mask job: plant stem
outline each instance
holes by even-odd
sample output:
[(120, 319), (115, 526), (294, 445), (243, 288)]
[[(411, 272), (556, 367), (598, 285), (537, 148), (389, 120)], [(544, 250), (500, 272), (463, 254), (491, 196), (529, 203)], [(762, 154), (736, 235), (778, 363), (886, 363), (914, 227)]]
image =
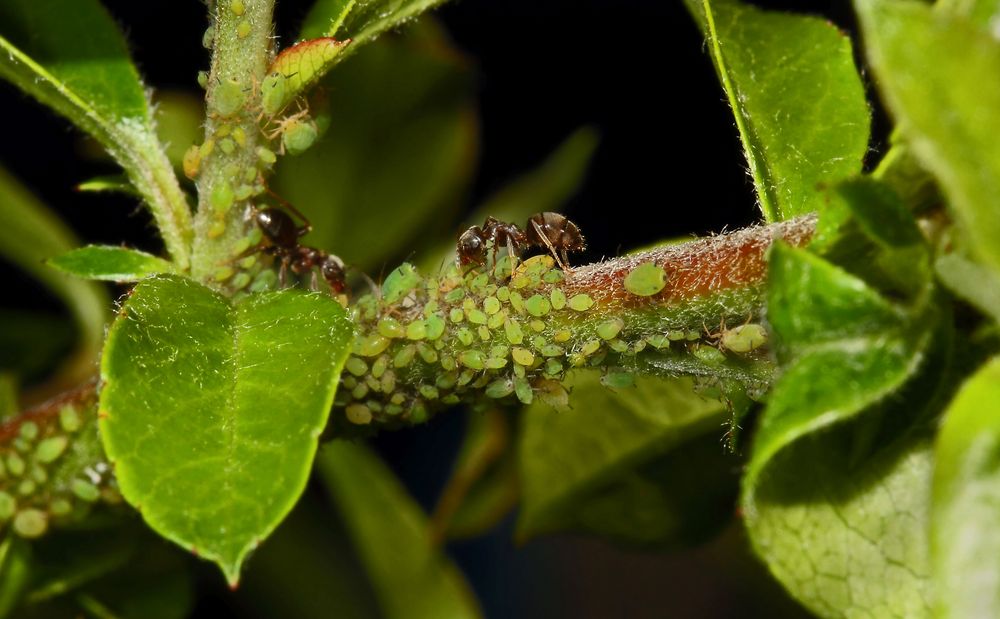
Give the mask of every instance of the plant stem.
[[(211, 18), (214, 32), (212, 61), (206, 90), (207, 112), (205, 139), (199, 150), (198, 182), (199, 206), (195, 217), (192, 274), (197, 279), (232, 291), (249, 283), (235, 277), (239, 256), (254, 242), (249, 236), (255, 229), (246, 212), (251, 197), (264, 191), (261, 171), (263, 167), (258, 150), (260, 143), (260, 87), (272, 55), (272, 26), (273, 0), (225, 0), (214, 3)], [(252, 255), (245, 262), (254, 262)]]

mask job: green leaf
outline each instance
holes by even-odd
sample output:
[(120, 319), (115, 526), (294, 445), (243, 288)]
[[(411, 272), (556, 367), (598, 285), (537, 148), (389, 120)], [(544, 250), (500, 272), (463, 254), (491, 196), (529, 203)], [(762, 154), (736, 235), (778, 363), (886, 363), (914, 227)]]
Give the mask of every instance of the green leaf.
[(455, 567), (430, 540), (426, 517), (382, 462), (363, 446), (340, 441), (327, 444), (317, 459), (318, 470), (353, 540), (357, 553), (366, 569), (383, 616), (388, 619), (423, 619), (479, 617), (480, 613), (472, 593)]
[[(525, 222), (532, 214), (548, 211), (562, 212), (566, 203), (580, 188), (584, 180), (586, 171), (598, 144), (598, 134), (593, 127), (584, 127), (574, 132), (536, 168), (525, 173), (486, 199), (465, 221), (465, 225), (481, 225), (487, 216), (492, 216), (502, 221)], [(433, 249), (419, 260), (420, 269), (430, 271), (439, 268), (441, 264), (455, 261), (455, 239), (450, 235), (444, 243), (436, 242)]]
[(77, 245), (77, 241), (65, 225), (51, 212), (42, 205), (19, 183), (0, 167), (0, 211), (4, 224), (0, 229), (0, 254), (33, 276), (59, 297), (72, 312), (80, 332), (79, 363), (88, 367), (79, 369), (80, 378), (92, 372), (92, 364), (103, 342), (105, 322), (109, 300), (104, 290), (97, 285), (68, 278), (45, 266), (43, 260), (68, 251)]
[(382, 265), (392, 252), (432, 235), (436, 230), (450, 230), (461, 193), (470, 182), (478, 133), (468, 69), (460, 57), (437, 42), (417, 38), (430, 26), (426, 24), (403, 38), (386, 39), (366, 49), (324, 82), (330, 93), (345, 93), (334, 101), (335, 112), (330, 130), (317, 144), (297, 158), (283, 158), (273, 183), (277, 191), (309, 217), (316, 231), (305, 240), (310, 244), (335, 252), (348, 263), (368, 270)]
[(88, 245), (47, 260), (47, 264), (66, 273), (80, 278), (119, 282), (133, 282), (158, 273), (170, 273), (175, 270), (171, 263), (147, 253), (123, 247)]
[(1000, 615), (1000, 516), (996, 508), (1000, 497), (1000, 418), (997, 414), (997, 404), (1000, 400), (1000, 359), (994, 358), (964, 384), (948, 408), (936, 445), (931, 518), (931, 549), (932, 567), (937, 589), (936, 608), (938, 617), (986, 617)]
[(320, 433), (325, 426), (341, 369), (351, 345), (353, 328), (342, 307), (327, 295), (290, 290), (254, 295), (235, 305), (210, 289), (178, 276), (160, 275), (139, 282), (110, 330), (103, 357), (100, 431), (105, 450), (114, 464), (122, 493), (157, 533), (220, 565), (231, 584), (238, 582), (240, 565), (250, 551), (273, 530), (292, 507), (306, 483)]
[(727, 415), (723, 405), (695, 394), (691, 379), (636, 378), (636, 386), (615, 392), (602, 386), (596, 373), (571, 374), (571, 411), (558, 411), (539, 403), (525, 411), (519, 449), (523, 507), (516, 527), (519, 539), (561, 530), (584, 531), (632, 543), (652, 545), (673, 545), (704, 538), (731, 517), (736, 493), (733, 460), (724, 454), (719, 442)]
[(811, 611), (823, 617), (841, 617), (863, 612), (876, 616), (926, 617), (929, 601), (929, 570), (926, 541), (931, 464), (930, 441), (934, 429), (925, 416), (934, 411), (947, 359), (947, 321), (936, 313), (934, 300), (914, 307), (910, 313), (892, 307), (860, 280), (802, 250), (778, 246), (771, 253), (768, 310), (776, 340), (786, 360), (758, 426), (743, 488), (742, 508), (753, 545), (778, 580)]
[(313, 6), (303, 23), (299, 39), (312, 39), (322, 37), (333, 37), (352, 40), (343, 57), (364, 45), (374, 40), (383, 33), (402, 25), (423, 13), (443, 3), (445, 0), (318, 0)]
[(186, 268), (190, 213), (176, 178), (156, 137), (143, 85), (129, 57), (124, 40), (111, 18), (96, 0), (5, 0), (0, 6), (0, 76), (64, 116), (98, 140), (127, 172), (132, 182), (150, 205), (168, 249), (181, 268)]
[(995, 270), (1000, 270), (1000, 221), (994, 200), (1000, 193), (1000, 146), (994, 138), (1000, 131), (1000, 83), (990, 77), (1000, 74), (1000, 42), (973, 22), (938, 11), (921, 3), (875, 0), (857, 0), (856, 4), (867, 45), (867, 52), (885, 100), (916, 156), (937, 178), (974, 255)]
[(861, 80), (855, 67), (849, 38), (827, 21), (818, 18), (763, 11), (734, 0), (684, 0), (704, 32), (715, 67), (732, 108), (761, 209), (767, 222), (781, 220), (814, 211), (826, 212), (825, 198), (817, 186), (859, 174), (868, 145), (870, 116)]
[(30, 576), (30, 545), (24, 540), (16, 536), (8, 535), (0, 542), (0, 618), (12, 617), (11, 612), (15, 610), (29, 582)]
[(995, 321), (1000, 322), (1000, 275), (994, 271), (956, 254), (948, 254), (939, 258), (935, 263), (935, 269), (939, 279), (947, 288), (989, 316)]

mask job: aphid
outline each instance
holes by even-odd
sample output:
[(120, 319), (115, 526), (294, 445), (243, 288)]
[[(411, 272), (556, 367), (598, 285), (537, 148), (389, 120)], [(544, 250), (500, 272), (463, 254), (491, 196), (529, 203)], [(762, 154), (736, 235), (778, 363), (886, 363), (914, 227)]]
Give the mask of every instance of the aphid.
[(747, 322), (731, 329), (726, 328), (724, 320), (720, 323), (719, 333), (708, 333), (709, 338), (717, 341), (719, 350), (726, 350), (737, 353), (747, 353), (766, 345), (768, 338), (766, 330), (761, 324), (749, 323), (749, 317)]
[(568, 253), (582, 251), (586, 248), (584, 238), (577, 225), (559, 213), (551, 212), (541, 212), (530, 217), (527, 223), (525, 236), (527, 244), (531, 246), (547, 248), (559, 264), (563, 271), (569, 271), (568, 264)]
[(279, 282), (283, 287), (286, 283), (288, 269), (298, 275), (312, 273), (312, 288), (317, 288), (316, 268), (320, 272), (333, 292), (339, 294), (346, 290), (346, 279), (344, 263), (336, 256), (319, 249), (301, 245), (299, 239), (310, 232), (312, 228), (306, 217), (291, 205), (284, 203), (285, 207), (290, 209), (306, 223), (300, 227), (283, 209), (271, 207), (258, 210), (253, 214), (254, 221), (261, 230), (266, 242), (252, 249), (248, 253), (260, 251), (274, 256), (280, 261)]

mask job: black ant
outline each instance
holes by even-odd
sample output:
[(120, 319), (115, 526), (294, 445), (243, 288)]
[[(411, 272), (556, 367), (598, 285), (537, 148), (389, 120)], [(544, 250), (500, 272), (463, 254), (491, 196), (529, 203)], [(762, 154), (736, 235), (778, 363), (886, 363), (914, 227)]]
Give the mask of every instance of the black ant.
[[(283, 206), (293, 212), (306, 223), (301, 226), (297, 225), (290, 215), (280, 208), (269, 207), (254, 211), (253, 219), (262, 232), (267, 242), (251, 249), (248, 253), (261, 252), (275, 256), (280, 261), (279, 282), (283, 288), (286, 284), (288, 268), (298, 276), (308, 272), (312, 274), (312, 287), (316, 289), (317, 279), (314, 269), (318, 269), (334, 293), (343, 293), (346, 288), (345, 266), (340, 258), (325, 251), (299, 244), (299, 239), (311, 231), (312, 227), (307, 218), (292, 205), (281, 200)], [(269, 193), (280, 201), (273, 193)]]
[(533, 215), (527, 222), (526, 231), (522, 231), (516, 224), (502, 222), (492, 217), (487, 217), (482, 228), (473, 225), (458, 238), (457, 251), (461, 265), (474, 264), (484, 264), (486, 257), (487, 242), (492, 241), (494, 251), (502, 245), (506, 245), (511, 256), (518, 257), (528, 247), (538, 247), (548, 249), (563, 270), (569, 271), (567, 253), (585, 250), (585, 241), (577, 225), (559, 213), (543, 212)]
[(542, 212), (529, 217), (526, 228), (526, 235), (527, 243), (531, 246), (547, 248), (563, 270), (568, 272), (568, 252), (584, 251), (586, 247), (584, 238), (577, 225), (563, 215), (553, 212)]
[(501, 245), (506, 246), (511, 256), (519, 256), (524, 249), (527, 242), (523, 231), (515, 224), (502, 222), (489, 215), (485, 221), (483, 227), (473, 226), (466, 230), (458, 239), (457, 250), (461, 265), (474, 264), (484, 264), (486, 257), (486, 251), (488, 242), (492, 241), (494, 254)]

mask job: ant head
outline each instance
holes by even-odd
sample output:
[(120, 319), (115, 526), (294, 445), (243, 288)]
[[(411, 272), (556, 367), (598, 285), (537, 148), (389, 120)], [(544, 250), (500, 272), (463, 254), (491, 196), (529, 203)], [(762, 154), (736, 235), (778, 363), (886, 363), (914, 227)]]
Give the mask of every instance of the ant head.
[(457, 250), (461, 265), (475, 263), (481, 263), (485, 260), (486, 240), (482, 229), (478, 226), (472, 226), (458, 237)]

